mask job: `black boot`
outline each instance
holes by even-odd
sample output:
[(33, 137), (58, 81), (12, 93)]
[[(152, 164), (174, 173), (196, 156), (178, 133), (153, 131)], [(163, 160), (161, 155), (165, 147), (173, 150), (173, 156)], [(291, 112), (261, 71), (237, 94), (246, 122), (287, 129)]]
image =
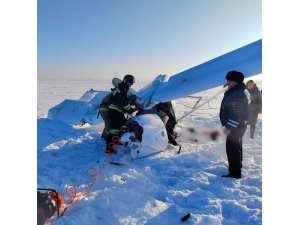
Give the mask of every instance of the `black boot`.
[(117, 152), (112, 148), (107, 148), (106, 150), (105, 148), (105, 153), (109, 155), (115, 154)]
[(241, 178), (241, 174), (239, 173), (230, 173), (226, 175), (222, 175), (222, 177), (228, 178), (232, 178), (239, 179)]

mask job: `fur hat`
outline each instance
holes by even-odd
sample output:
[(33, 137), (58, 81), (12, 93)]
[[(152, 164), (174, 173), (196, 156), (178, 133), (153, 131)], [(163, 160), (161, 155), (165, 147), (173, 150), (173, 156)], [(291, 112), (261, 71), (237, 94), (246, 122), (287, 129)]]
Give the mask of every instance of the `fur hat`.
[(243, 83), (244, 79), (244, 74), (240, 72), (236, 71), (229, 71), (226, 76), (226, 79), (232, 81), (234, 81), (238, 83)]

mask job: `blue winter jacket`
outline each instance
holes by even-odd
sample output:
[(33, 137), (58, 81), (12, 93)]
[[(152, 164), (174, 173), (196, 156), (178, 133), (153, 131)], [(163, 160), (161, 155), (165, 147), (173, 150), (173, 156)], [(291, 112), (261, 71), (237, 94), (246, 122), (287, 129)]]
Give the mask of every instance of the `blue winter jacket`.
[(237, 85), (228, 90), (224, 93), (224, 96), (221, 104), (220, 113), (219, 115), (222, 126), (224, 126), (228, 129), (232, 131), (238, 127), (241, 123), (245, 124), (248, 120), (250, 115), (251, 109), (251, 105), (250, 107), (251, 100), (250, 95), (244, 83), (241, 83)]

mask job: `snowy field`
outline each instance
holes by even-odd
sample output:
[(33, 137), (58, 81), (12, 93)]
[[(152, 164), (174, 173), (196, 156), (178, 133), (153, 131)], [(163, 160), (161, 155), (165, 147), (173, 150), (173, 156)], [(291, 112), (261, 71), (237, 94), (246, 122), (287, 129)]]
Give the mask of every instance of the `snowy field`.
[[(80, 192), (84, 192), (92, 179), (86, 175), (89, 168), (95, 168), (99, 176), (97, 180), (90, 190), (71, 205), (60, 219), (53, 219), (49, 224), (62, 225), (80, 224), (97, 225), (158, 225), (194, 224), (209, 225), (262, 224), (262, 123), (260, 114), (258, 121), (255, 140), (249, 139), (249, 129), (244, 136), (243, 149), (244, 155), (242, 179), (221, 178), (222, 174), (227, 174), (227, 159), (225, 151), (225, 138), (223, 137), (215, 141), (210, 140), (201, 134), (192, 137), (184, 132), (178, 139), (182, 145), (181, 154), (177, 154), (178, 148), (169, 146), (167, 150), (159, 154), (143, 159), (137, 160), (127, 166), (119, 166), (108, 164), (108, 158), (102, 153), (106, 143), (100, 138), (102, 130), (78, 129), (64, 123), (47, 119), (47, 110), (65, 99), (79, 99), (85, 91), (92, 88), (96, 90), (109, 90), (111, 84), (109, 80), (101, 81), (38, 81), (38, 140), (37, 147), (38, 187), (53, 188), (62, 194), (67, 204), (68, 196), (65, 189), (69, 185), (75, 185)], [(218, 115), (223, 93), (184, 119), (179, 125), (183, 127), (192, 127), (198, 130), (221, 128)], [(176, 100), (177, 117), (182, 116), (195, 103), (195, 99), (186, 98)], [(218, 87), (195, 95), (202, 96), (201, 102), (218, 92), (222, 87)], [(179, 219), (189, 212), (192, 217), (183, 223)], [(137, 82), (134, 87), (138, 90), (148, 82)], [(257, 80), (260, 89), (261, 81)]]

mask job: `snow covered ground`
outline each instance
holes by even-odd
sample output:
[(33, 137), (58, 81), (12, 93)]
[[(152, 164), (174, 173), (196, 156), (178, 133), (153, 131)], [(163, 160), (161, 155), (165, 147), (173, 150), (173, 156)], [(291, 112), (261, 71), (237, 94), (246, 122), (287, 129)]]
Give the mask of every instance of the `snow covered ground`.
[[(69, 185), (75, 185), (79, 191), (84, 191), (91, 182), (86, 172), (91, 167), (96, 169), (99, 177), (88, 193), (72, 204), (61, 218), (53, 220), (51, 224), (59, 225), (69, 224), (109, 225), (160, 224), (164, 225), (187, 224), (215, 225), (220, 224), (246, 224), (251, 225), (262, 224), (262, 122), (259, 115), (255, 140), (250, 139), (248, 129), (244, 137), (244, 155), (242, 179), (238, 180), (219, 177), (227, 172), (227, 162), (224, 136), (215, 142), (204, 136), (191, 136), (184, 134), (177, 139), (182, 143), (181, 154), (177, 154), (178, 149), (170, 146), (165, 152), (143, 159), (136, 160), (131, 164), (124, 166), (119, 166), (107, 164), (108, 159), (102, 152), (105, 145), (104, 141), (100, 138), (101, 130), (77, 129), (64, 123), (47, 119), (47, 110), (67, 98), (78, 99), (87, 89), (109, 90), (111, 84), (109, 80), (100, 82), (90, 81), (38, 81), (38, 143), (37, 147), (38, 167), (38, 187), (53, 188), (62, 194), (67, 203), (68, 197), (65, 188)], [(179, 125), (185, 127), (193, 127), (197, 130), (220, 128), (218, 113), (223, 94), (185, 118)], [(195, 99), (177, 99), (176, 104), (177, 118), (189, 110), (188, 106), (193, 106)], [(221, 86), (195, 95), (203, 97), (202, 101), (219, 91)], [(190, 212), (192, 217), (183, 223), (179, 219)], [(147, 82), (136, 82), (136, 89), (143, 87)], [(258, 86), (261, 87), (261, 81), (257, 80)]]

